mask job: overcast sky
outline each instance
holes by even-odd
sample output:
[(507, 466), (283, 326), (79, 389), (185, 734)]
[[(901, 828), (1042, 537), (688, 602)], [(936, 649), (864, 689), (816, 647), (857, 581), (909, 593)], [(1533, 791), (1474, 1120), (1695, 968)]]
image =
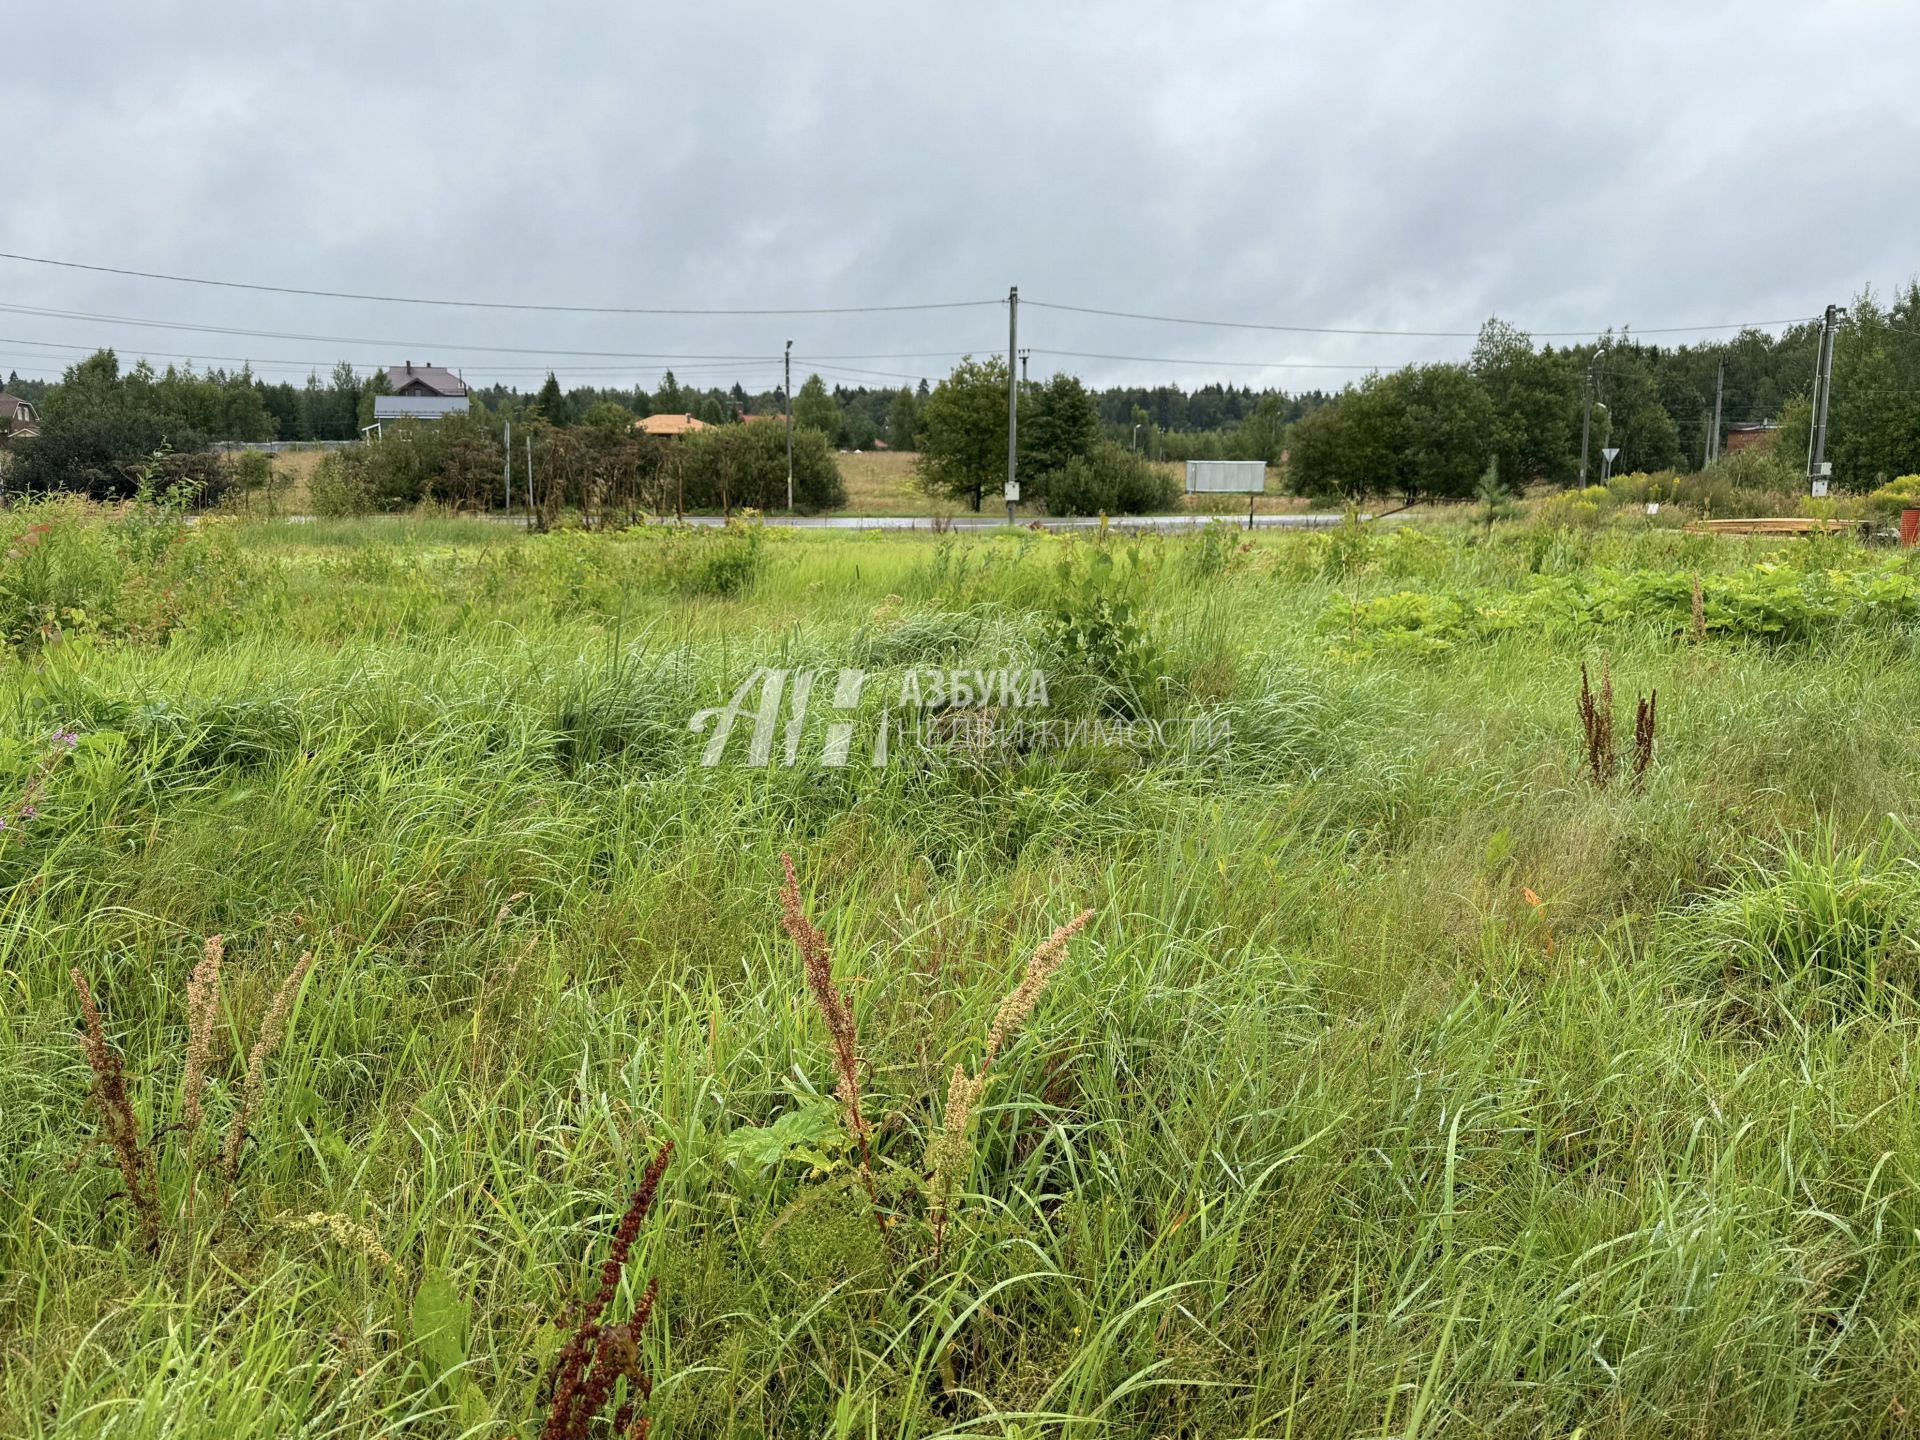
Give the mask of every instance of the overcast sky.
[(801, 368), (856, 384), (858, 369), (938, 378), (961, 352), (1005, 349), (1007, 287), (1018, 284), (1035, 375), (1065, 367), (1097, 383), (1221, 380), (1331, 389), (1367, 366), (1465, 354), (1464, 338), (1289, 334), (1107, 319), (1039, 308), (1039, 302), (1285, 325), (1469, 332), (1495, 312), (1537, 332), (1698, 325), (1800, 316), (1920, 272), (1920, 108), (1911, 98), (1920, 8), (1898, 0), (1853, 4), (1205, 3), (518, 5), (1, 4), (7, 149), (0, 251), (268, 285), (536, 304), (736, 308), (885, 306), (984, 299), (982, 308), (843, 315), (690, 318), (493, 312), (249, 293), (0, 261), (0, 305), (280, 333), (284, 338), (1, 313), (0, 373), (53, 374), (79, 352), (22, 344), (113, 345), (126, 355), (250, 358), (270, 378), (300, 378), (308, 364), (434, 362), (533, 388), (550, 364), (568, 384), (656, 382), (661, 370), (767, 388), (790, 336)]

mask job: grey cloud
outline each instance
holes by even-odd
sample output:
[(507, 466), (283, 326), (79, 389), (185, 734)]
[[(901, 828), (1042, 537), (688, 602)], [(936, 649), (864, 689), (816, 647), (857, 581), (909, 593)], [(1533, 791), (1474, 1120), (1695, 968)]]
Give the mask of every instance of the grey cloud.
[[(12, 169), (0, 218), (0, 249), (154, 270), (327, 288), (512, 301), (677, 306), (882, 305), (1005, 295), (1159, 313), (1394, 329), (1470, 330), (1492, 312), (1544, 330), (1788, 317), (1915, 272), (1917, 128), (1904, 74), (1920, 18), (1902, 3), (1784, 4), (1119, 4), (514, 6), (69, 5), (16, 10), (30, 60), (11, 57), (5, 82)], [(595, 317), (450, 311), (227, 292), (0, 263), (0, 303), (394, 343), (225, 336), (6, 314), (0, 336), (264, 360), (434, 360), (532, 385), (545, 363), (577, 382), (654, 381), (665, 364), (554, 357), (564, 349), (753, 354), (766, 359), (682, 373), (770, 384), (789, 335), (799, 355), (982, 351), (1005, 344), (1003, 310), (782, 318)], [(1050, 359), (1091, 379), (1339, 385), (1349, 372), (1213, 368), (1204, 359), (1390, 365), (1465, 352), (1465, 341), (1231, 332), (1141, 324), (1025, 309), (1021, 339), (1034, 347), (1173, 358), (1164, 363)], [(69, 356), (0, 341), (0, 364), (44, 373)], [(848, 366), (937, 377), (946, 359), (845, 362)]]

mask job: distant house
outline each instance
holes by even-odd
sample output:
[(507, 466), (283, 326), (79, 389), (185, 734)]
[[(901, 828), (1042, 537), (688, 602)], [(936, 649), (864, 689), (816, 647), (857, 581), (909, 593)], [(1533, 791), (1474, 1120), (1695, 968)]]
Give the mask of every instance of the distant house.
[(454, 372), (430, 364), (418, 366), (409, 361), (400, 366), (389, 367), (385, 373), (391, 393), (374, 397), (374, 418), (380, 422), (408, 418), (436, 420), (449, 414), (466, 413), (471, 404), (465, 382)]
[(633, 428), (651, 436), (675, 437), (691, 432), (709, 428), (706, 423), (689, 414), (658, 414), (647, 416), (635, 422)]
[(39, 433), (39, 419), (36, 408), (31, 402), (0, 391), (0, 441), (29, 438)]
[(779, 412), (771, 413), (750, 413), (742, 414), (740, 418), (745, 424), (774, 423), (784, 423), (786, 418), (784, 414)]
[(1748, 449), (1765, 449), (1773, 444), (1779, 427), (1776, 422), (1769, 420), (1759, 422), (1739, 423), (1728, 426), (1725, 448), (1728, 453)]

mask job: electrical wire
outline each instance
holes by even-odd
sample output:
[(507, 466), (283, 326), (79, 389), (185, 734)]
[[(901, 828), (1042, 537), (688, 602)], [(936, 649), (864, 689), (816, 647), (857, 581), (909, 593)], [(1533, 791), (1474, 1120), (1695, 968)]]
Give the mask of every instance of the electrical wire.
[[(458, 299), (344, 291), (186, 275), (0, 251), (0, 260), (67, 270), (242, 291), (387, 304), (404, 304), (456, 309), (566, 314), (711, 317), (766, 317), (905, 313), (1002, 306), (1008, 302), (1000, 297), (947, 301), (865, 305), (784, 307), (692, 307), (565, 304)], [(1141, 322), (1290, 333), (1425, 338), (1475, 338), (1479, 331), (1340, 327), (1164, 315), (1026, 298), (1028, 307)], [(1673, 334), (1753, 329), (1804, 323), (1818, 316), (1625, 329), (1625, 334)], [(1530, 331), (1533, 335), (1550, 338), (1595, 337), (1612, 327)]]
[[(156, 351), (142, 349), (139, 358), (177, 360), (203, 364), (218, 363), (244, 366), (255, 371), (272, 370), (285, 373), (319, 374), (330, 370), (337, 360), (300, 360), (285, 358), (235, 356)], [(89, 354), (96, 353), (103, 347), (0, 336), (0, 344), (42, 349), (55, 349)], [(545, 365), (499, 366), (484, 363), (477, 366), (462, 366), (459, 373), (470, 369), (481, 375), (543, 375), (553, 368)], [(680, 364), (670, 367), (681, 373), (712, 371), (739, 371), (739, 362), (713, 361)], [(634, 374), (633, 366), (569, 366), (567, 374)], [(359, 367), (376, 370), (388, 368), (383, 362)], [(756, 355), (750, 359), (757, 364), (765, 363), (768, 357)]]
[(1108, 360), (1175, 365), (1202, 365), (1252, 369), (1303, 369), (1357, 371), (1391, 371), (1429, 362), (1374, 363), (1370, 364), (1322, 362), (1283, 361), (1219, 360), (1199, 357), (1168, 357), (1129, 355), (1031, 347), (1031, 354), (1071, 358)]
[(0, 313), (175, 331), (253, 338), (278, 339), (330, 344), (377, 346), (388, 350), (453, 351), (544, 356), (665, 361), (763, 361), (771, 357), (766, 351), (719, 353), (630, 352), (613, 350), (580, 350), (549, 347), (508, 346), (446, 341), (397, 340), (377, 337), (329, 335), (198, 324), (189, 322), (49, 309), (0, 303)]
[[(1125, 311), (1022, 298), (1024, 306), (1064, 312), (1155, 323), (1290, 333), (1357, 336), (1423, 338), (1477, 338), (1480, 331), (1352, 328), (1206, 319)], [(1621, 332), (1625, 335), (1692, 333), (1719, 330), (1744, 330), (1799, 324), (1818, 317), (1793, 318), (1630, 329)], [(1597, 338), (1608, 331), (1604, 329), (1527, 331), (1528, 335), (1544, 338)]]
[[(773, 357), (767, 351), (705, 353), (637, 352), (490, 345), (443, 341), (396, 340), (353, 336), (322, 335), (221, 326), (0, 304), (0, 312), (32, 317), (236, 337), (290, 340), (314, 343), (380, 347), (389, 351), (470, 351), (480, 353), (556, 357), (637, 360), (686, 365), (708, 362), (759, 364)], [(816, 360), (839, 359), (952, 358), (975, 352), (969, 349), (937, 352), (865, 352), (834, 357), (820, 356)], [(896, 372), (873, 372), (893, 376)], [(917, 375), (895, 377), (917, 379)]]
[(1001, 298), (862, 306), (778, 307), (655, 307), (526, 303), (386, 295), (224, 280), (86, 263), (0, 251), (0, 260), (80, 271), (244, 291), (381, 303), (406, 304), (451, 308), (550, 313), (665, 316), (762, 317), (888, 313), (943, 310), (1005, 305)]
[(808, 368), (832, 374), (894, 379), (911, 382), (921, 380), (924, 376), (900, 372), (884, 371), (809, 362)]

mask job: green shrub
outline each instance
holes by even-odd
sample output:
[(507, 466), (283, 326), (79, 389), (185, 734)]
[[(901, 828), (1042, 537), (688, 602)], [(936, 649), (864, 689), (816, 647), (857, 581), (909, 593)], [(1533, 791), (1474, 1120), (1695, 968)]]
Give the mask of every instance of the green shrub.
[(1334, 652), (1345, 659), (1363, 659), (1379, 656), (1431, 658), (1447, 653), (1460, 642), (1486, 636), (1497, 628), (1512, 628), (1490, 624), (1491, 614), (1478, 611), (1470, 601), (1442, 593), (1404, 591), (1363, 601), (1338, 601), (1330, 603), (1321, 628), (1335, 637)]
[(1040, 478), (1035, 488), (1050, 515), (1133, 514), (1157, 513), (1177, 507), (1181, 493), (1180, 482), (1170, 473), (1115, 442), (1102, 441), (1087, 454), (1073, 456), (1064, 467)]
[(271, 491), (274, 478), (274, 468), (271, 458), (259, 450), (245, 450), (232, 457), (225, 467), (225, 475), (230, 489), (238, 492), (243, 499), (249, 499), (257, 491)]
[[(729, 509), (784, 510), (787, 502), (787, 437), (783, 424), (718, 425), (677, 438), (671, 464), (677, 467), (675, 501), (696, 512)], [(829, 441), (823, 433), (805, 426), (794, 427), (793, 474), (795, 508), (807, 511), (829, 510), (845, 505), (845, 489)]]
[(208, 518), (190, 526), (180, 503), (137, 501), (106, 509), (77, 498), (59, 497), (16, 504), (0, 514), (0, 641), (24, 651), (82, 636), (149, 640), (161, 638), (181, 625), (231, 612), (265, 584), (260, 567), (239, 554), (227, 524)]
[[(1568, 491), (1551, 496), (1535, 507), (1533, 517), (1537, 525), (1547, 529), (1578, 529), (1591, 530), (1600, 524), (1603, 513), (1601, 504), (1586, 491)], [(1608, 493), (1601, 487), (1588, 487), (1600, 490), (1602, 497)]]
[(688, 596), (730, 597), (742, 593), (752, 585), (764, 568), (765, 528), (752, 512), (732, 518), (724, 527), (691, 526), (675, 530), (661, 545), (660, 572), (669, 587)]
[(317, 517), (333, 519), (370, 514), (377, 508), (368, 476), (365, 452), (356, 450), (351, 452), (332, 451), (323, 456), (308, 480), (309, 507)]
[(7, 512), (8, 530), (4, 566), (0, 566), (0, 632), (10, 646), (31, 646), (70, 632), (85, 633), (109, 627), (121, 596), (123, 572), (122, 560), (99, 513), (83, 501), (60, 498), (18, 506)]
[[(1647, 503), (1667, 503), (1676, 500), (1681, 479), (1673, 470), (1662, 470), (1654, 473), (1636, 472), (1611, 477), (1604, 488), (1613, 503), (1617, 505), (1642, 506)], [(1583, 493), (1591, 495), (1594, 487)]]
[(1870, 493), (1867, 498), (1872, 511), (1884, 516), (1897, 515), (1900, 511), (1910, 508), (1920, 508), (1920, 474), (1909, 474), (1898, 477)]
[(1751, 447), (1727, 453), (1703, 470), (1681, 478), (1676, 488), (1676, 500), (1700, 509), (1724, 513), (1777, 513), (1794, 510), (1806, 490), (1805, 477), (1797, 465), (1775, 446)]
[(1130, 718), (1148, 714), (1156, 702), (1165, 668), (1158, 651), (1140, 622), (1132, 592), (1139, 551), (1131, 547), (1123, 552), (1125, 563), (1116, 562), (1112, 545), (1098, 542), (1085, 546), (1075, 545), (1057, 569), (1052, 611), (1046, 622), (1045, 643), (1050, 662), (1049, 679), (1059, 676), (1054, 703)]
[[(1445, 572), (1453, 557), (1448, 545), (1429, 531), (1409, 526), (1386, 530), (1373, 551), (1374, 563), (1382, 574), (1399, 579), (1435, 579)], [(1355, 527), (1360, 535), (1372, 536), (1373, 528)], [(1349, 527), (1343, 527), (1335, 536), (1343, 534)]]
[[(1356, 601), (1331, 601), (1321, 623), (1336, 651), (1351, 658), (1382, 654), (1439, 655), (1464, 642), (1487, 639), (1517, 629), (1551, 629), (1571, 634), (1596, 625), (1648, 624), (1675, 635), (1691, 630), (1694, 573), (1686, 570), (1596, 569), (1584, 554), (1567, 568), (1545, 566), (1521, 589), (1476, 588), (1405, 592)], [(1807, 545), (1791, 564), (1771, 561), (1703, 578), (1703, 617), (1708, 634), (1777, 643), (1805, 642), (1844, 627), (1885, 630), (1920, 622), (1920, 581), (1897, 562), (1851, 568), (1831, 562), (1860, 554), (1857, 550), (1824, 550)]]
[(1711, 469), (1677, 478), (1674, 490), (1674, 501), (1706, 513), (1732, 513), (1744, 508), (1766, 510), (1770, 502), (1763, 500), (1753, 500), (1743, 504), (1742, 496), (1753, 496), (1757, 492), (1741, 491), (1731, 476)]
[(1181, 553), (1187, 573), (1198, 579), (1210, 579), (1224, 574), (1238, 566), (1249, 547), (1238, 527), (1230, 522), (1216, 520), (1208, 524), (1200, 533), (1185, 544)]

